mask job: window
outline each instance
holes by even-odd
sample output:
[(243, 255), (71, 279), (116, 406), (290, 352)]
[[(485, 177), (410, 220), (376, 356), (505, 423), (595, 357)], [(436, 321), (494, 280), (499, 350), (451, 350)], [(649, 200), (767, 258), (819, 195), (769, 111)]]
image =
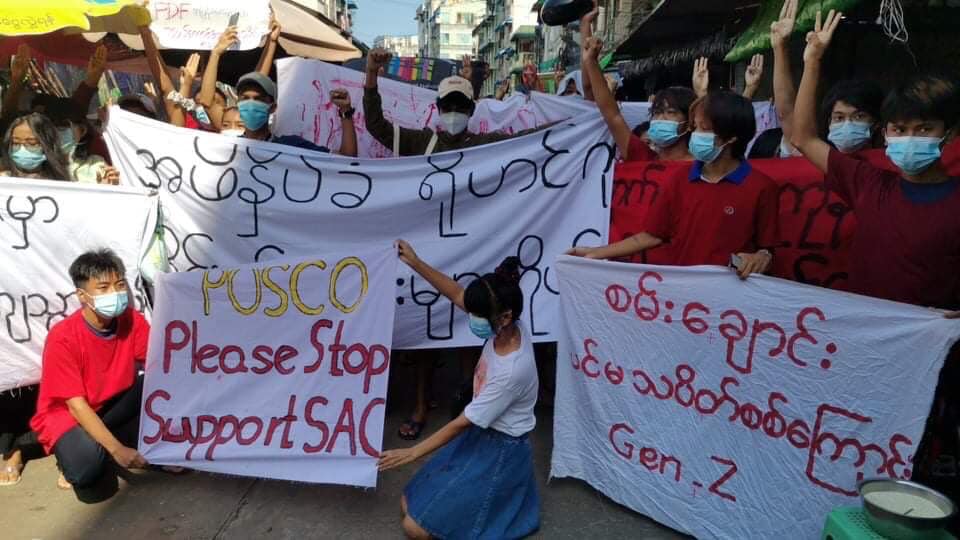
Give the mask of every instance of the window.
[(443, 33), (441, 39), (441, 43), (444, 44), (449, 44), (450, 42), (450, 34), (448, 33)]

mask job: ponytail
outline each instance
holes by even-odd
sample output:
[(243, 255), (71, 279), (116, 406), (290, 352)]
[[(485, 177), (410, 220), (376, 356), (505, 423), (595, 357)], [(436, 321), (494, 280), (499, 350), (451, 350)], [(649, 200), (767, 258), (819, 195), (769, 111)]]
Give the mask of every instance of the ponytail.
[(488, 273), (470, 283), (464, 294), (464, 302), (467, 312), (485, 318), (493, 324), (495, 319), (508, 310), (512, 313), (512, 322), (516, 322), (522, 313), (523, 307), (523, 293), (520, 287), (520, 261), (518, 257), (506, 257), (493, 273)]

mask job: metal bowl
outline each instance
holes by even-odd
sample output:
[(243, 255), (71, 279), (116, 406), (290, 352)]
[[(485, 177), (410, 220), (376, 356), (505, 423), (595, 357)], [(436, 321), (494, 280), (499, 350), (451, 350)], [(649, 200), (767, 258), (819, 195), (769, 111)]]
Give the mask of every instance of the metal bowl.
[[(937, 540), (942, 538), (946, 527), (957, 512), (957, 507), (950, 499), (935, 490), (910, 481), (887, 479), (869, 479), (861, 482), (858, 487), (868, 523), (878, 533), (892, 540)], [(943, 513), (943, 517), (933, 517), (915, 516), (885, 508), (876, 503), (876, 498), (867, 497), (872, 493), (896, 493), (918, 497), (931, 505)]]

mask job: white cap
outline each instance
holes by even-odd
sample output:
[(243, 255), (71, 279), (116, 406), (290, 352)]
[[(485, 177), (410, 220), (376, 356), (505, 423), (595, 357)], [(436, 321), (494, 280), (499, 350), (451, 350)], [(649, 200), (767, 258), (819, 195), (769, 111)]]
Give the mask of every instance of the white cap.
[(472, 100), (473, 92), (473, 85), (466, 79), (459, 76), (451, 76), (442, 80), (438, 89), (438, 98), (442, 99), (457, 91), (465, 96), (468, 99)]

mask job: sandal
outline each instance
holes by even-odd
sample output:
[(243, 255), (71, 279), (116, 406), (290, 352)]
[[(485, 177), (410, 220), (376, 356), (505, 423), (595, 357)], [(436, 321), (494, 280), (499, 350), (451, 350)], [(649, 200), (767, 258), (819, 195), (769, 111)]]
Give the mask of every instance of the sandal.
[(72, 484), (68, 481), (67, 481), (61, 472), (57, 481), (57, 485), (58, 489), (63, 490), (72, 490), (73, 488)]
[(404, 422), (398, 431), (398, 435), (402, 440), (412, 441), (419, 438), (426, 422), (425, 421), (417, 422), (410, 418)]
[(0, 487), (11, 487), (20, 483), (22, 479), (22, 475), (21, 474), (24, 468), (22, 463), (18, 468), (8, 464), (2, 468), (2, 473), (8, 475), (15, 475), (15, 480), (8, 480), (0, 481)]

